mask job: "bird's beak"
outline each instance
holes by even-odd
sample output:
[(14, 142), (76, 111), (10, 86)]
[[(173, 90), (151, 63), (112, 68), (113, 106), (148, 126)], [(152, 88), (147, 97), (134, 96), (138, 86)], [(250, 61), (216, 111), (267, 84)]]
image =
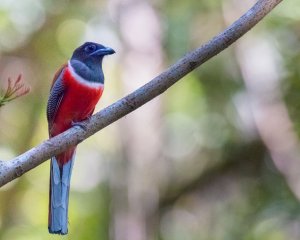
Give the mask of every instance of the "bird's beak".
[(106, 47), (107, 48), (103, 48), (96, 51), (90, 54), (92, 57), (92, 55), (96, 55), (101, 56), (114, 54), (115, 52), (112, 48)]

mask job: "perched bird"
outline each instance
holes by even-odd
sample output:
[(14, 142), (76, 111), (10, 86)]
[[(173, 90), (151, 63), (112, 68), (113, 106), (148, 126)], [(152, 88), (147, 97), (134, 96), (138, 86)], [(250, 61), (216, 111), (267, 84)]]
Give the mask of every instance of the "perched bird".
[[(53, 137), (59, 134), (91, 116), (97, 103), (101, 96), (104, 88), (104, 76), (102, 68), (103, 56), (115, 53), (113, 49), (104, 46), (93, 42), (86, 42), (75, 50), (71, 58), (67, 63), (61, 67), (54, 77), (47, 106), (47, 115), (49, 130), (49, 136)], [(68, 231), (68, 205), (70, 182), (72, 168), (74, 161), (76, 147), (75, 146), (56, 156), (51, 158), (49, 204), (48, 228), (50, 233), (66, 235)]]

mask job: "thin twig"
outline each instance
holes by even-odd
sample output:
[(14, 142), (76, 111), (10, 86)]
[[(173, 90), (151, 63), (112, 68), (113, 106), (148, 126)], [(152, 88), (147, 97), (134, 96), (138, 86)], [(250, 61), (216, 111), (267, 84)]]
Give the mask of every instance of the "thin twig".
[(0, 107), (4, 106), (7, 103), (15, 99), (27, 94), (30, 90), (30, 87), (25, 85), (22, 81), (22, 75), (20, 74), (16, 80), (15, 82), (12, 82), (11, 78), (8, 78), (7, 82), (8, 82), (7, 88), (6, 89), (4, 93), (0, 95)]

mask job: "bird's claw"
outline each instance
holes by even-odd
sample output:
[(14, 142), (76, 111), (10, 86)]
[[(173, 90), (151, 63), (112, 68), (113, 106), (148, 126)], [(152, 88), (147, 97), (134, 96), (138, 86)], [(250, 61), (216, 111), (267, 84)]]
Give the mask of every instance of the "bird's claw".
[(87, 130), (86, 127), (86, 125), (82, 122), (73, 122), (72, 120), (71, 125), (73, 127), (78, 126), (79, 127), (85, 131)]

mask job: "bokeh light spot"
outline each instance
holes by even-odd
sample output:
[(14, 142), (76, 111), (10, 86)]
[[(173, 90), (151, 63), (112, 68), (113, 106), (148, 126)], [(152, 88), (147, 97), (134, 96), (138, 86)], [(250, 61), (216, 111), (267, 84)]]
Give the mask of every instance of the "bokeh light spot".
[(75, 48), (77, 48), (79, 44), (83, 39), (84, 33), (86, 28), (86, 24), (82, 21), (77, 19), (69, 19), (60, 24), (60, 25), (57, 30), (57, 34), (56, 35), (58, 44), (63, 54), (67, 56), (68, 57), (71, 55)]

